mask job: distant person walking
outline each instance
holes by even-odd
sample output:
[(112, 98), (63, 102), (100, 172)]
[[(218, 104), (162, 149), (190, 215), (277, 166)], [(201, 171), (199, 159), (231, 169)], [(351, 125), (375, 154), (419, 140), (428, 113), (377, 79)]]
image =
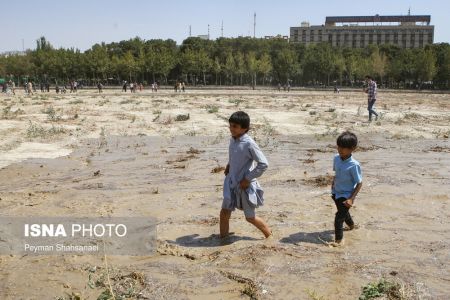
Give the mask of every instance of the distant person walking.
[(99, 94), (100, 93), (104, 92), (103, 91), (103, 86), (101, 82), (98, 82), (97, 86)]
[(10, 85), (12, 94), (15, 95), (15, 82), (11, 80), (10, 81)]
[(26, 86), (27, 86), (27, 92), (29, 95), (33, 95), (33, 86), (31, 81), (29, 80)]
[(366, 74), (365, 79), (368, 85), (365, 91), (368, 95), (368, 102), (369, 122), (373, 121), (372, 120), (372, 115), (375, 115), (375, 120), (379, 119), (378, 118), (378, 113), (374, 110), (374, 106), (376, 101), (377, 91), (377, 85), (376, 83), (371, 76), (367, 75)]

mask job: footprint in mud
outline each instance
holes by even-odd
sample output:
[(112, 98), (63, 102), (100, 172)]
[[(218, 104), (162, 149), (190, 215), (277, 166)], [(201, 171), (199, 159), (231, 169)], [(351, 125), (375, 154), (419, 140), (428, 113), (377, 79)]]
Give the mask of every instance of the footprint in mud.
[(184, 257), (191, 260), (195, 260), (199, 258), (197, 255), (189, 253), (178, 246), (164, 241), (158, 241), (158, 243), (157, 252), (162, 255), (169, 255), (179, 257)]

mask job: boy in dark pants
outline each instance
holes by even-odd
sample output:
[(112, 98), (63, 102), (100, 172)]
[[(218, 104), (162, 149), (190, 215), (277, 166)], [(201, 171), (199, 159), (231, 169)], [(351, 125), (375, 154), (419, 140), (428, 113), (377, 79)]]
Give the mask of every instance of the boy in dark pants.
[(356, 197), (362, 186), (362, 175), (359, 162), (352, 157), (352, 152), (357, 148), (357, 139), (356, 135), (348, 131), (346, 131), (339, 136), (337, 140), (337, 146), (338, 154), (335, 155), (333, 165), (333, 169), (335, 172), (335, 176), (332, 185), (332, 197), (338, 210), (335, 216), (335, 242), (330, 244), (335, 247), (343, 245), (343, 224), (346, 223), (348, 227), (347, 230), (357, 229), (359, 227), (354, 222), (348, 210), (353, 206)]

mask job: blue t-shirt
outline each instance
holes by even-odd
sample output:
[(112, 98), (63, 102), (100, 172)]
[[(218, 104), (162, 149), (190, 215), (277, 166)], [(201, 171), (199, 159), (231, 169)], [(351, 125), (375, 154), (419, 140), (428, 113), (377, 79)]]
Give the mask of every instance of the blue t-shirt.
[(334, 172), (335, 171), (334, 187), (332, 190), (332, 194), (335, 194), (336, 199), (343, 197), (347, 199), (351, 196), (357, 184), (362, 182), (362, 174), (360, 164), (351, 156), (343, 161), (337, 153), (334, 158), (333, 167)]

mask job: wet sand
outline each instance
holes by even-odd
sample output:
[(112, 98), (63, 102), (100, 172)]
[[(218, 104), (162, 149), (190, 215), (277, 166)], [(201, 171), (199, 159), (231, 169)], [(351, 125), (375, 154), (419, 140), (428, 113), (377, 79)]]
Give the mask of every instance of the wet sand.
[[(189, 91), (183, 94), (169, 92), (125, 94), (109, 91), (100, 95), (86, 90), (76, 94), (38, 94), (32, 97), (2, 95), (3, 116), (0, 122), (0, 208), (3, 216), (146, 216), (158, 218), (158, 243), (156, 254), (143, 257), (107, 256), (108, 269), (114, 291), (133, 290), (132, 298), (165, 299), (239, 299), (243, 296), (266, 299), (310, 299), (314, 293), (327, 299), (357, 299), (363, 286), (384, 277), (401, 281), (423, 299), (444, 299), (450, 294), (449, 235), (450, 134), (450, 94), (415, 94), (380, 92), (376, 108), (384, 114), (377, 122), (367, 123), (364, 93), (300, 92), (282, 93), (267, 91)], [(216, 238), (222, 191), (223, 174), (211, 171), (226, 164), (228, 138), (227, 117), (238, 108), (247, 111), (252, 118), (253, 129), (250, 134), (255, 137), (269, 160), (270, 167), (260, 180), (265, 192), (266, 204), (257, 211), (275, 231), (273, 240), (263, 240), (262, 234), (246, 222), (241, 211), (233, 212), (230, 229), (236, 233), (225, 245)], [(68, 255), (56, 256), (0, 256), (0, 293), (2, 299), (52, 299), (80, 295), (82, 299), (95, 299), (109, 287), (105, 283), (105, 260), (104, 256)], [(324, 243), (333, 239), (334, 204), (330, 198), (328, 180), (332, 172), (332, 161), (336, 136), (345, 129), (353, 130), (360, 138), (360, 148), (354, 155), (361, 163), (364, 177), (362, 190), (351, 213), (362, 228), (345, 234), (346, 244), (341, 249), (330, 248)], [(187, 121), (176, 121), (177, 114), (190, 114)]]

